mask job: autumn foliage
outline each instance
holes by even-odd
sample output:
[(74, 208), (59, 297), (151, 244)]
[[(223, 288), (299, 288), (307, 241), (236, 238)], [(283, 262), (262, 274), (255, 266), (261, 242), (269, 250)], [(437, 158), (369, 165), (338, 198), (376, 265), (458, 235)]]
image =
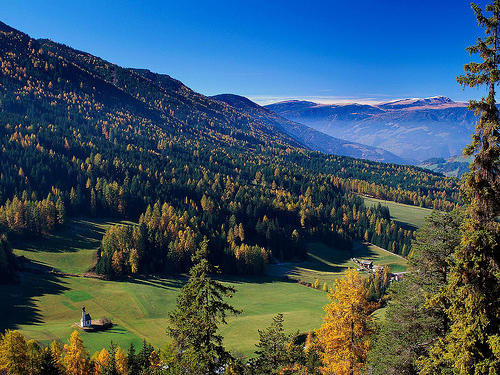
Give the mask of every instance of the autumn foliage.
[(350, 269), (344, 278), (337, 279), (329, 296), (331, 303), (324, 307), (325, 314), (321, 328), (316, 331), (317, 337), (316, 341), (322, 362), (320, 370), (323, 374), (348, 375), (360, 374), (366, 361), (370, 343), (369, 336), (372, 332), (371, 324), (372, 320), (371, 314), (374, 310), (375, 304), (368, 302), (366, 284), (364, 279), (356, 270)]

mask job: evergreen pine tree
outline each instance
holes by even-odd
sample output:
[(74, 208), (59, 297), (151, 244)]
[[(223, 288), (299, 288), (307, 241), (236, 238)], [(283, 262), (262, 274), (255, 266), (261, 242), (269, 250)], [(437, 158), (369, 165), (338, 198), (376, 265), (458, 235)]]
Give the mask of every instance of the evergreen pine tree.
[(294, 341), (298, 333), (288, 335), (284, 333), (283, 320), (283, 314), (278, 314), (273, 320), (270, 326), (264, 330), (258, 330), (260, 341), (256, 345), (258, 349), (255, 353), (259, 356), (255, 359), (255, 366), (259, 374), (279, 374), (281, 369), (286, 366), (293, 365), (300, 355), (301, 351), (300, 347), (294, 345)]
[(219, 324), (226, 324), (226, 317), (228, 313), (236, 314), (241, 313), (223, 300), (227, 297), (231, 297), (236, 290), (232, 287), (226, 286), (210, 277), (210, 274), (219, 272), (217, 267), (212, 266), (208, 260), (208, 240), (205, 238), (193, 258), (194, 265), (191, 269), (188, 283), (183, 287), (177, 301), (176, 309), (169, 314), (170, 325), (167, 332), (173, 339), (174, 347), (180, 357), (186, 354), (197, 356), (196, 360), (204, 367), (207, 373), (214, 374), (228, 362), (231, 356), (222, 345), (223, 338), (218, 332)]
[(138, 359), (136, 354), (135, 353), (135, 348), (133, 344), (134, 343), (131, 343), (127, 353), (128, 375), (133, 375), (139, 373), (140, 369), (140, 367), (138, 363)]
[(486, 18), (478, 5), (472, 4), (479, 25), (486, 29), (484, 38), (479, 38), (476, 44), (467, 49), (472, 54), (479, 54), (483, 62), (478, 63), (474, 62), (465, 65), (465, 75), (456, 78), (462, 86), (475, 87), (486, 85), (488, 89), (488, 96), (478, 101), (469, 101), (469, 108), (480, 116), (472, 142), (464, 151), (465, 156), (473, 156), (470, 171), (465, 177), (462, 188), (467, 206), (465, 223), (462, 228), (462, 243), (455, 254), (455, 263), (451, 270), (448, 286), (450, 330), (445, 340), (439, 341), (433, 348), (430, 359), (424, 363), (423, 373), (448, 373), (453, 372), (459, 374), (500, 374), (500, 281), (500, 227), (497, 219), (500, 213), (500, 173), (499, 116), (495, 98), (495, 88), (500, 79), (498, 67), (500, 61), (499, 46), (500, 26), (499, 22), (500, 8), (500, 0), (494, 0), (484, 9), (492, 15)]
[(369, 363), (370, 373), (374, 375), (412, 375), (418, 373), (417, 358), (426, 355), (429, 348), (437, 339), (444, 336), (447, 329), (446, 308), (443, 290), (446, 286), (452, 257), (461, 240), (460, 227), (463, 220), (462, 212), (456, 210), (450, 213), (446, 213), (435, 211), (428, 217), (426, 225), (417, 231), (417, 236), (408, 259), (409, 267), (409, 273), (405, 274), (402, 281), (392, 283), (388, 291), (391, 300), (386, 309), (385, 318), (381, 323), (372, 348), (369, 354)]
[(44, 375), (62, 375), (62, 372), (58, 365), (58, 361), (54, 353), (49, 346), (43, 350), (41, 357), (40, 373)]
[(149, 359), (150, 356), (154, 349), (153, 348), (151, 344), (147, 343), (147, 342), (144, 338), (143, 342), (143, 346), (141, 350), (136, 357), (136, 362), (138, 367), (143, 370), (148, 368), (150, 364)]

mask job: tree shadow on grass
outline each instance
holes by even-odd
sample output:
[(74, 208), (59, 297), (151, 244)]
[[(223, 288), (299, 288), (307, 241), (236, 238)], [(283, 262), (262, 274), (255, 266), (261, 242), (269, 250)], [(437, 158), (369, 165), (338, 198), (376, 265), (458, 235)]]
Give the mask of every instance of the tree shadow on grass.
[[(121, 335), (129, 334), (129, 331), (122, 327), (114, 323), (113, 323), (111, 327), (98, 328), (93, 330), (85, 330), (85, 333), (91, 334), (94, 336), (98, 336), (98, 337), (102, 335), (104, 337), (108, 335), (108, 334)], [(77, 328), (81, 328), (76, 325), (75, 326)]]
[(349, 249), (342, 250), (336, 249), (322, 243), (315, 243), (308, 247), (308, 257), (306, 261), (298, 262), (286, 262), (269, 265), (268, 269), (267, 276), (219, 277), (222, 281), (226, 281), (230, 283), (245, 283), (249, 282), (256, 283), (260, 283), (285, 282), (283, 281), (295, 282), (303, 277), (309, 278), (315, 275), (343, 273), (350, 265), (351, 254)]
[(254, 275), (248, 275), (244, 276), (238, 275), (212, 275), (212, 278), (218, 281), (232, 285), (245, 284), (249, 283), (256, 284), (265, 284), (279, 282), (290, 282), (295, 283), (296, 281), (285, 278), (281, 276), (279, 277), (270, 276)]
[[(169, 290), (180, 290), (188, 281), (188, 276), (179, 274), (177, 275), (167, 276), (163, 277), (159, 276), (140, 276), (124, 278), (119, 281), (131, 283), (138, 285), (149, 286)], [(231, 275), (213, 274), (209, 276), (215, 280), (225, 283), (232, 284), (242, 284), (249, 283), (260, 284), (271, 283), (279, 281), (282, 282), (284, 281), (295, 282), (286, 278), (278, 278), (270, 276), (254, 275), (247, 275), (243, 276), (239, 275)]]
[(308, 257), (305, 262), (297, 263), (288, 263), (282, 264), (282, 266), (290, 269), (290, 277), (305, 270), (321, 273), (341, 273), (345, 271), (351, 258), (351, 251), (348, 249), (336, 249), (322, 243), (316, 243), (308, 245)]
[[(65, 276), (48, 273), (43, 265), (40, 267), (34, 267), (28, 271), (20, 272), (16, 274), (18, 281), (10, 285), (3, 285), (0, 289), (0, 301), (2, 301), (0, 312), (0, 333), (7, 329), (19, 329), (20, 325), (39, 324), (45, 323), (42, 315), (39, 309), (36, 305), (36, 298), (46, 295), (56, 295), (61, 294), (68, 289), (65, 285)], [(40, 271), (32, 271), (36, 269)]]
[(354, 257), (359, 258), (372, 258), (377, 256), (378, 255), (373, 249), (373, 248), (366, 244), (358, 242), (356, 242), (355, 245), (353, 252)]
[(116, 224), (116, 222), (103, 220), (97, 221), (89, 221), (82, 219), (72, 219), (61, 231), (45, 236), (36, 238), (36, 237), (26, 240), (18, 240), (12, 242), (14, 248), (30, 252), (48, 252), (53, 253), (76, 252), (83, 250), (95, 250), (99, 247), (105, 231), (105, 226)]
[(320, 256), (312, 253), (308, 253), (308, 261), (304, 263), (301, 267), (306, 268), (310, 270), (321, 272), (331, 272), (336, 273), (343, 272), (346, 267), (342, 265), (350, 259), (349, 252), (345, 250), (345, 256), (340, 263), (337, 263), (337, 258), (334, 260), (324, 256)]
[(13, 241), (13, 248), (30, 252), (41, 252), (56, 253), (75, 252), (83, 250), (93, 250), (98, 248), (100, 244), (100, 241), (75, 233), (69, 233), (65, 230), (58, 233), (49, 235), (39, 238), (33, 238), (28, 240), (18, 241)]
[(126, 278), (120, 281), (140, 285), (147, 286), (169, 290), (177, 290), (181, 288), (187, 282), (187, 278), (183, 276), (179, 276), (176, 278), (166, 278), (155, 276), (139, 276)]

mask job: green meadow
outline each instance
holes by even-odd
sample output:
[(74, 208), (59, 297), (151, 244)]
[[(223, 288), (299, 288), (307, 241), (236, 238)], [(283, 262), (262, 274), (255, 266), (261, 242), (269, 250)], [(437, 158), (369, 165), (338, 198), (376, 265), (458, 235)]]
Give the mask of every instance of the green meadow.
[(99, 219), (92, 220), (84, 219), (69, 220), (64, 231), (40, 238), (19, 242), (14, 242), (13, 245), (16, 255), (24, 256), (41, 268), (45, 267), (49, 267), (59, 271), (79, 274), (88, 270), (95, 262), (96, 252), (100, 245), (103, 235), (109, 226), (118, 223), (131, 224), (130, 222), (122, 221)]
[(292, 279), (312, 283), (318, 278), (321, 288), (325, 282), (329, 285), (333, 284), (334, 280), (342, 276), (347, 269), (352, 268), (356, 268), (359, 266), (350, 259), (354, 257), (360, 260), (369, 260), (378, 265), (389, 266), (393, 272), (405, 272), (407, 260), (403, 258), (371, 244), (354, 242), (352, 251), (336, 249), (334, 246), (316, 242), (307, 244), (308, 260), (300, 263), (283, 263), (270, 266), (270, 273), (276, 276), (286, 276)]
[(382, 206), (386, 206), (390, 209), (391, 218), (402, 225), (407, 229), (415, 230), (421, 227), (425, 224), (425, 218), (431, 214), (432, 210), (425, 208), (407, 205), (390, 201), (367, 197), (362, 196), (366, 206), (376, 206), (379, 202)]
[[(81, 309), (84, 305), (94, 320), (103, 317), (109, 318), (116, 324), (109, 331), (82, 333), (84, 343), (91, 354), (113, 342), (126, 349), (132, 343), (139, 349), (144, 338), (159, 349), (169, 341), (166, 333), (168, 312), (173, 309), (180, 289), (187, 279), (185, 275), (173, 278), (161, 277), (146, 277), (130, 278), (119, 281), (107, 281), (70, 275), (84, 273), (94, 264), (96, 252), (106, 228), (118, 221), (77, 219), (69, 221), (66, 229), (57, 234), (40, 239), (13, 243), (15, 254), (24, 256), (30, 261), (26, 268), (44, 271), (51, 269), (67, 274), (22, 272), (18, 284), (1, 287), (0, 331), (7, 329), (18, 329), (28, 338), (33, 338), (45, 344), (57, 339), (65, 344), (81, 315)], [(278, 313), (284, 313), (286, 331), (305, 333), (320, 326), (323, 313), (322, 307), (328, 303), (327, 293), (298, 284), (295, 279), (311, 282), (318, 278), (322, 286), (325, 281), (329, 286), (349, 268), (356, 267), (350, 257), (373, 260), (375, 264), (390, 265), (393, 270), (405, 269), (405, 260), (371, 245), (355, 244), (353, 251), (335, 249), (335, 244), (309, 243), (307, 249), (310, 256), (306, 262), (270, 265), (268, 277), (221, 277), (221, 281), (235, 287), (238, 291), (230, 301), (235, 308), (242, 310), (242, 314), (228, 317), (228, 325), (220, 327), (226, 347), (241, 355), (251, 356), (258, 341), (258, 330), (266, 328)]]
[[(95, 333), (81, 333), (85, 344), (91, 353), (108, 346), (111, 340), (126, 349), (132, 341), (136, 347), (140, 347), (144, 338), (156, 347), (162, 347), (168, 340), (166, 333), (168, 312), (174, 308), (177, 295), (186, 279), (153, 278), (137, 279), (119, 282), (69, 276), (37, 275), (25, 273), (20, 285), (3, 287), (0, 291), (0, 300), (6, 301), (0, 313), (3, 328), (18, 329), (29, 338), (33, 338), (45, 344), (55, 339), (65, 342), (75, 328), (74, 323), (80, 320), (83, 305), (93, 318), (108, 317), (116, 324), (112, 330)], [(285, 316), (285, 326), (289, 332), (298, 330), (304, 332), (317, 327), (321, 324), (322, 308), (327, 302), (327, 294), (290, 282), (285, 282), (272, 278), (263, 277), (242, 279), (230, 278), (221, 279), (226, 283), (236, 287), (237, 292), (231, 301), (232, 305), (244, 312), (242, 314), (228, 319), (229, 324), (221, 330), (226, 339), (226, 346), (244, 355), (251, 355), (258, 340), (258, 329), (262, 329), (269, 325), (273, 317), (281, 311)]]

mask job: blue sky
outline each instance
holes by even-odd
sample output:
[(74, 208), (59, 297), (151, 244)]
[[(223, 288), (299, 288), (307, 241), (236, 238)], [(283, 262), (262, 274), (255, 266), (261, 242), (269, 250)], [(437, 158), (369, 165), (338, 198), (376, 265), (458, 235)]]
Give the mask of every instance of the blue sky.
[[(305, 99), (319, 102), (360, 101), (380, 101), (402, 98), (444, 95), (456, 101), (465, 101), (485, 95), (485, 90), (471, 89), (462, 90), (454, 78), (463, 72), (463, 65), (472, 60), (464, 49), (485, 33), (478, 26), (468, 0), (389, 0), (309, 1), (237, 0), (233, 1), (165, 0), (156, 1), (106, 0), (46, 0), (0, 0), (0, 20), (36, 38), (47, 38), (93, 54), (122, 66), (145, 68), (179, 79), (194, 90), (206, 95), (230, 93), (246, 96), (262, 104), (287, 99)], [(487, 2), (479, 1), (481, 7)]]

